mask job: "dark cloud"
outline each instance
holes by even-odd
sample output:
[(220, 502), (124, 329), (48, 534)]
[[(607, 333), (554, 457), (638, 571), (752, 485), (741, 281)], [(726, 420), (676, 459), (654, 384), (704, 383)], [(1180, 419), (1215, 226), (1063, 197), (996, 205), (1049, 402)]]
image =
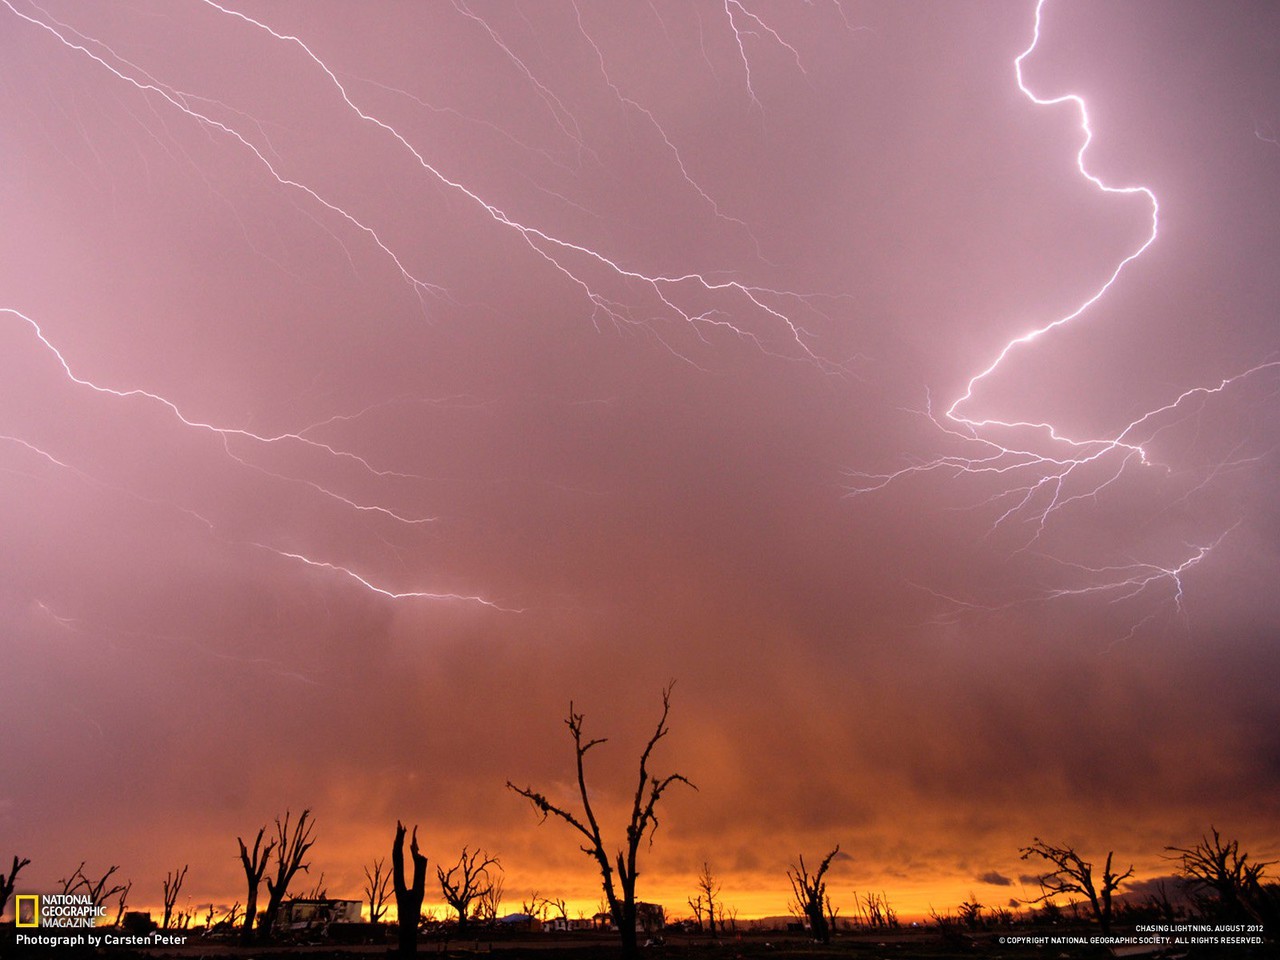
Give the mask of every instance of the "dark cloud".
[(1013, 885), (1013, 880), (997, 871), (988, 871), (975, 878), (976, 882), (996, 886), (1009, 886)]

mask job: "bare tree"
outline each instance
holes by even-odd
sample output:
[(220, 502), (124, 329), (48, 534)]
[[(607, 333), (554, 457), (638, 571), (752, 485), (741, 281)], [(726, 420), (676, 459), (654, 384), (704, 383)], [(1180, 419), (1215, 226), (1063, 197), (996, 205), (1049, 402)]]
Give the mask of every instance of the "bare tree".
[(491, 885), (488, 867), (499, 864), (496, 858), (487, 857), (481, 849), (469, 854), (465, 846), (458, 862), (446, 872), (438, 866), (437, 875), (444, 901), (458, 913), (457, 928), (459, 932), (465, 931), (469, 924), (471, 904), (486, 894)]
[(518, 788), (508, 780), (507, 787), (528, 799), (544, 819), (553, 814), (568, 824), (586, 840), (581, 849), (596, 862), (601, 874), (603, 891), (613, 920), (619, 931), (623, 957), (630, 958), (638, 955), (636, 891), (638, 851), (647, 834), (651, 845), (653, 832), (657, 826), (656, 807), (667, 788), (678, 782), (693, 786), (684, 775), (671, 774), (661, 778), (651, 776), (647, 768), (655, 745), (668, 734), (667, 721), (673, 684), (662, 691), (662, 714), (640, 757), (638, 780), (626, 834), (626, 848), (618, 850), (615, 857), (617, 878), (597, 819), (592, 807), (585, 776), (584, 757), (590, 749), (607, 741), (601, 738), (584, 739), (583, 730), (584, 715), (576, 713), (572, 701), (565, 722), (573, 739), (576, 758), (577, 779), (582, 808), (581, 816), (554, 804), (544, 795), (529, 788)]
[(264, 848), (262, 844), (266, 826), (259, 828), (252, 850), (248, 850), (243, 839), (238, 836), (239, 854), (246, 876), (247, 886), (247, 896), (244, 909), (244, 919), (241, 936), (242, 943), (246, 945), (253, 943), (254, 925), (257, 914), (257, 904), (259, 888), (270, 854), (274, 848), (276, 841), (269, 841)]
[(302, 899), (311, 900), (323, 900), (328, 899), (327, 886), (324, 881), (324, 872), (322, 871), (320, 875), (310, 889), (303, 894)]
[(269, 935), (273, 927), (282, 901), (293, 878), (298, 871), (309, 872), (309, 863), (304, 863), (303, 859), (315, 841), (313, 835), (314, 821), (309, 819), (311, 810), (305, 808), (294, 825), (290, 827), (290, 812), (286, 811), (283, 822), (278, 816), (275, 821), (276, 829), (275, 851), (276, 877), (267, 876), (268, 904), (259, 921), (259, 931)]
[(119, 891), (119, 896), (114, 924), (115, 927), (120, 927), (126, 908), (127, 900), (132, 888), (132, 881), (130, 878)]
[(0, 916), (2, 916), (15, 887), (16, 878), (21, 870), (32, 862), (27, 858), (20, 859), (16, 854), (13, 858), (12, 867), (7, 877), (0, 872)]
[(176, 902), (189, 865), (184, 865), (181, 870), (167, 873), (166, 878), (163, 883), (164, 910), (162, 928), (168, 930)]
[(390, 896), (391, 873), (385, 869), (385, 858), (379, 858), (374, 862), (372, 873), (367, 865), (363, 868), (366, 879), (364, 894), (368, 900), (370, 908), (370, 923), (379, 924), (387, 911), (387, 902)]
[(84, 872), (85, 862), (82, 861), (70, 877), (60, 880), (63, 894), (71, 894), (83, 891), (96, 906), (104, 906), (106, 901), (114, 896), (119, 896), (115, 925), (119, 926), (131, 888), (132, 882), (108, 885), (111, 878), (120, 867), (113, 864), (99, 879), (91, 880)]
[(854, 899), (860, 922), (869, 929), (894, 928), (898, 926), (897, 914), (890, 905), (885, 894), (881, 893), (868, 892), (860, 897), (854, 890)]
[[(484, 923), (493, 924), (497, 921), (505, 889), (505, 878), (500, 868), (496, 873), (490, 873), (489, 888), (477, 897), (476, 916)], [(522, 911), (531, 916), (537, 916), (538, 900), (535, 892), (533, 903), (534, 909)], [(542, 909), (545, 914), (545, 905)]]
[[(711, 937), (717, 937), (717, 915), (723, 924), (723, 907), (718, 901), (721, 885), (715, 878), (708, 863), (705, 860), (697, 881), (698, 895), (696, 899), (705, 910), (707, 921), (707, 931)], [(695, 909), (695, 914), (700, 912)]]
[(237, 900), (228, 911), (214, 926), (219, 927), (225, 926), (228, 930), (233, 929), (242, 916), (242, 911), (239, 903)]
[(416, 824), (413, 830), (410, 845), (410, 852), (413, 865), (412, 881), (406, 882), (403, 844), (406, 830), (403, 824), (398, 821), (392, 851), (393, 880), (397, 906), (398, 952), (402, 957), (416, 954), (418, 927), (425, 890), (425, 879), (428, 858), (420, 854), (416, 834)]
[(1092, 863), (1083, 860), (1072, 847), (1050, 845), (1035, 837), (1033, 844), (1021, 850), (1021, 859), (1026, 860), (1033, 856), (1046, 860), (1055, 868), (1039, 878), (1041, 895), (1027, 903), (1046, 903), (1056, 896), (1078, 894), (1085, 896), (1104, 936), (1109, 934), (1112, 920), (1112, 894), (1133, 872), (1132, 865), (1122, 874), (1114, 873), (1112, 867), (1113, 851), (1108, 852), (1103, 870), (1101, 889), (1094, 884)]
[(699, 931), (704, 931), (705, 927), (703, 918), (705, 909), (705, 903), (701, 894), (698, 894), (686, 900), (694, 915), (694, 921)]
[(1248, 854), (1240, 852), (1238, 839), (1224, 843), (1218, 830), (1211, 826), (1211, 838), (1205, 835), (1196, 846), (1189, 848), (1167, 847), (1168, 851), (1181, 861), (1183, 877), (1193, 889), (1213, 892), (1224, 920), (1267, 923), (1276, 918), (1269, 916), (1266, 890), (1262, 882), (1266, 868), (1277, 861), (1261, 861), (1250, 863)]
[(839, 908), (835, 906), (833, 902), (828, 894), (824, 894), (824, 903), (829, 933), (833, 934), (839, 932)]
[(794, 894), (792, 907), (798, 915), (808, 920), (813, 938), (822, 943), (830, 942), (830, 932), (825, 911), (826, 897), (825, 876), (833, 859), (840, 852), (839, 844), (822, 860), (816, 872), (809, 875), (802, 854), (799, 858), (799, 867), (793, 866), (786, 872)]

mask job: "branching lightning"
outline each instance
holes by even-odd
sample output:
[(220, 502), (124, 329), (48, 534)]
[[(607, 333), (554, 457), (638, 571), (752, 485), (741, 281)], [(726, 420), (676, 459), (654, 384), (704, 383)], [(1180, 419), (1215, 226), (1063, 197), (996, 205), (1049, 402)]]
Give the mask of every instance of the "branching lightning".
[[(1016, 86), (1029, 101), (1044, 108), (1068, 103), (1077, 111), (1082, 139), (1074, 159), (1078, 173), (1103, 194), (1144, 197), (1150, 208), (1150, 227), (1143, 240), (1117, 263), (1103, 283), (1071, 311), (1009, 340), (986, 366), (968, 380), (964, 390), (939, 417), (928, 411), (930, 421), (965, 448), (978, 448), (978, 453), (946, 455), (884, 474), (854, 473), (849, 495), (868, 494), (909, 477), (936, 472), (957, 475), (985, 475), (997, 478), (1003, 487), (984, 502), (997, 508), (991, 532), (1017, 519), (1031, 529), (1020, 550), (1025, 551), (1039, 540), (1052, 516), (1075, 502), (1094, 501), (1131, 467), (1152, 465), (1148, 447), (1188, 400), (1216, 395), (1264, 372), (1280, 370), (1280, 361), (1263, 362), (1210, 386), (1196, 386), (1127, 423), (1111, 437), (1078, 438), (1056, 424), (971, 413), (979, 387), (1018, 352), (1082, 316), (1108, 293), (1124, 272), (1156, 242), (1160, 225), (1160, 204), (1154, 192), (1147, 185), (1113, 186), (1089, 168), (1085, 159), (1094, 136), (1085, 99), (1072, 93), (1049, 97), (1038, 95), (1026, 82), (1022, 67), (1040, 43), (1043, 11), (1048, 0), (1037, 0), (1031, 42), (1013, 61)], [(1131, 599), (1163, 584), (1178, 614), (1183, 611), (1184, 574), (1207, 557), (1239, 522), (1204, 545), (1187, 544), (1188, 553), (1175, 563), (1137, 562), (1121, 565), (1063, 564), (1092, 580), (1088, 585), (1048, 589), (1039, 600), (1101, 594), (1114, 602)], [(1018, 446), (997, 438), (1014, 432), (1029, 438)], [(1047, 440), (1052, 453), (1040, 452), (1033, 440), (1038, 436)], [(1005, 609), (1014, 604), (981, 607), (987, 610)], [(963, 607), (974, 605), (945, 598)]]
[[(829, 371), (840, 369), (811, 350), (806, 332), (781, 304), (808, 302), (801, 294), (729, 280), (714, 280), (702, 272), (646, 273), (600, 251), (513, 218), (497, 205), (435, 165), (395, 126), (358, 106), (340, 77), (304, 40), (214, 0), (200, 0), (210, 10), (244, 24), (300, 51), (325, 79), (354, 117), (391, 138), (436, 185), (463, 197), (494, 224), (517, 235), (537, 258), (576, 287), (591, 306), (593, 324), (647, 325), (655, 308), (692, 327), (701, 340), (707, 330), (725, 330), (768, 351), (766, 336), (735, 318), (743, 312), (782, 328), (794, 354)], [(333, 215), (372, 244), (422, 300), (427, 296), (451, 300), (448, 290), (423, 278), (407, 253), (394, 249), (376, 226), (335, 198), (287, 171), (287, 162), (269, 138), (262, 123), (249, 114), (214, 99), (178, 89), (112, 48), (35, 5), (27, 13), (11, 0), (0, 0), (4, 10), (138, 93), (159, 122), (164, 123), (157, 108), (169, 108), (246, 153), (275, 184), (314, 204), (322, 215)], [(33, 317), (14, 307), (0, 307), (0, 315), (27, 325), (70, 382), (103, 396), (147, 401), (165, 408), (183, 427), (216, 436), (224, 454), (242, 468), (282, 483), (296, 484), (359, 515), (377, 516), (410, 527), (430, 523), (436, 517), (414, 516), (385, 505), (360, 501), (312, 478), (287, 475), (252, 461), (243, 451), (244, 445), (304, 447), (339, 462), (350, 462), (375, 479), (424, 480), (421, 476), (373, 465), (365, 456), (313, 438), (312, 433), (326, 422), (355, 419), (367, 412), (337, 416), (295, 431), (268, 433), (219, 424), (187, 413), (177, 401), (140, 386), (117, 388), (81, 376)], [(478, 25), (540, 97), (561, 133), (573, 144), (579, 162), (600, 162), (572, 111), (533, 71), (493, 26), (461, 0), (454, 0), (454, 11)], [(464, 600), (500, 610), (510, 610), (480, 595), (389, 588), (350, 567), (256, 541), (238, 541), (312, 568), (337, 573), (388, 599)], [(722, 213), (714, 198), (693, 179), (682, 155), (651, 111), (623, 93), (607, 72), (603, 52), (588, 33), (575, 6), (580, 32), (595, 52), (603, 78), (623, 106), (644, 115), (675, 162), (683, 180), (718, 218), (749, 232), (744, 221)], [(4, 437), (88, 482), (131, 496), (136, 495), (99, 480), (20, 437)], [(629, 303), (588, 279), (588, 270), (603, 271), (630, 294), (645, 289), (652, 303)], [(736, 14), (789, 50), (800, 64), (798, 52), (757, 16), (733, 0)], [(166, 503), (200, 520), (219, 540), (212, 520), (182, 506), (139, 496), (148, 503)], [(723, 306), (685, 306), (709, 295), (727, 299)], [(329, 226), (309, 213), (311, 219), (350, 252)], [(743, 42), (733, 10), (726, 6), (738, 44)], [(655, 331), (656, 338), (682, 359), (687, 359)], [(174, 151), (156, 140), (173, 159)]]
[[(665, 331), (679, 328), (706, 344), (714, 334), (731, 335), (773, 356), (810, 363), (830, 374), (844, 367), (819, 353), (800, 316), (818, 314), (814, 296), (749, 282), (711, 266), (681, 263), (672, 269), (637, 263), (567, 230), (517, 212), (469, 177), (450, 171), (408, 127), (397, 126), (360, 101), (378, 88), (484, 126), (573, 176), (602, 163), (568, 94), (561, 96), (517, 43), (463, 0), (452, 0), (445, 13), (480, 31), (500, 54), (503, 71), (532, 92), (532, 110), (552, 126), (553, 142), (564, 145), (561, 159), (487, 120), (437, 106), (392, 85), (341, 72), (316, 44), (219, 0), (199, 0), (195, 8), (286, 53), (350, 124), (391, 147), (426, 187), (452, 199), (491, 234), (516, 238), (519, 253), (574, 295), (595, 328), (641, 329), (683, 360), (695, 363)], [(1110, 184), (1087, 163), (1094, 132), (1086, 103), (1078, 94), (1044, 95), (1027, 82), (1023, 67), (1040, 46), (1045, 0), (1036, 0), (1030, 42), (1012, 61), (1017, 90), (1036, 108), (1066, 107), (1076, 113), (1081, 140), (1074, 157), (1077, 174), (1102, 195), (1139, 198), (1149, 210), (1149, 225), (1138, 242), (1072, 310), (1013, 335), (937, 414), (931, 405), (925, 414), (955, 451), (888, 472), (853, 474), (850, 495), (868, 494), (925, 474), (977, 478), (990, 482), (981, 506), (993, 514), (988, 538), (1016, 531), (1018, 552), (1032, 555), (1056, 516), (1075, 506), (1098, 501), (1141, 468), (1164, 469), (1156, 441), (1198, 403), (1280, 370), (1280, 361), (1268, 360), (1235, 375), (1184, 390), (1104, 436), (1090, 437), (1065, 425), (983, 408), (984, 386), (1028, 351), (1051, 346), (1054, 332), (1081, 318), (1110, 292), (1160, 237), (1160, 203), (1150, 186)], [(190, 124), (247, 161), (268, 186), (278, 188), (352, 257), (338, 231), (369, 247), (414, 293), (424, 310), (429, 299), (454, 303), (445, 281), (433, 282), (413, 249), (393, 240), (392, 228), (328, 188), (294, 171), (259, 120), (229, 104), (182, 90), (38, 6), (0, 0), (1, 7), (143, 103), (161, 123)], [(423, 529), (437, 518), (350, 494), (330, 482), (267, 466), (253, 457), (267, 448), (303, 449), (382, 481), (426, 481), (320, 438), (327, 423), (353, 423), (386, 400), (282, 433), (225, 425), (191, 414), (189, 405), (140, 386), (112, 387), (80, 375), (35, 319), (13, 307), (0, 307), (0, 316), (26, 325), (71, 383), (102, 396), (160, 405), (184, 428), (215, 436), (221, 453), (247, 472), (306, 491), (376, 525)], [(1076, 582), (1047, 588), (1037, 600), (1096, 595), (1118, 602), (1164, 590), (1175, 611), (1183, 611), (1184, 577), (1221, 544), (1233, 526), (1174, 557), (1094, 565), (1055, 560)], [(697, 176), (656, 112), (632, 97), (615, 78), (577, 3), (569, 0), (578, 31), (624, 115), (639, 115), (680, 192), (704, 215), (731, 224), (752, 240), (760, 261), (768, 263), (746, 221), (729, 214)], [(747, 110), (761, 112), (762, 70), (753, 71), (751, 51), (766, 43), (808, 78), (800, 50), (745, 0), (724, 0), (712, 19), (729, 46), (731, 69), (745, 80)], [(271, 552), (285, 560), (342, 577), (387, 599), (459, 600), (507, 610), (479, 594), (394, 589), (350, 567), (255, 540), (227, 540)], [(2, 438), (94, 483), (93, 476), (20, 436)], [(1253, 460), (1236, 452), (1173, 503), (1189, 498), (1232, 465)], [(702, 35), (702, 15), (695, 10), (701, 54), (715, 72)], [(831, 0), (846, 30), (854, 30), (839, 0)], [(1273, 130), (1258, 127), (1257, 139), (1274, 144)], [(571, 199), (535, 183), (535, 187), (591, 213)], [(665, 35), (668, 26), (653, 9)]]

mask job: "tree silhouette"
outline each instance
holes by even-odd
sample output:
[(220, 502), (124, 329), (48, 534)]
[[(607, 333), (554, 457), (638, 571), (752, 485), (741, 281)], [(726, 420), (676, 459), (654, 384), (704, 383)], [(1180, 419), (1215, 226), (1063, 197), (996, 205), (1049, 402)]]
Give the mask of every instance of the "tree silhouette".
[(1266, 867), (1274, 865), (1275, 861), (1260, 861), (1249, 863), (1249, 854), (1240, 852), (1238, 839), (1224, 844), (1218, 829), (1211, 827), (1211, 838), (1205, 835), (1196, 846), (1189, 848), (1169, 847), (1165, 849), (1181, 860), (1183, 876), (1193, 889), (1213, 891), (1224, 920), (1240, 922), (1274, 923), (1274, 905), (1268, 903), (1267, 892), (1262, 882)]
[(638, 779), (629, 822), (626, 829), (626, 848), (618, 850), (612, 863), (596, 816), (592, 808), (584, 767), (585, 754), (592, 748), (607, 741), (602, 738), (584, 739), (583, 728), (584, 715), (576, 713), (571, 700), (566, 720), (575, 748), (577, 779), (582, 808), (580, 816), (552, 803), (546, 796), (528, 787), (518, 788), (508, 780), (507, 787), (529, 800), (545, 821), (549, 815), (554, 815), (575, 829), (586, 841), (580, 848), (595, 861), (601, 873), (602, 886), (612, 918), (620, 934), (623, 956), (629, 958), (638, 956), (636, 888), (638, 851), (647, 834), (651, 840), (658, 823), (655, 810), (664, 792), (675, 782), (693, 786), (682, 774), (671, 774), (662, 778), (652, 777), (647, 769), (654, 747), (668, 732), (667, 724), (672, 684), (662, 691), (662, 714), (640, 757)]
[(416, 954), (418, 927), (425, 890), (425, 881), (427, 858), (420, 854), (416, 835), (417, 827), (413, 828), (410, 850), (413, 867), (412, 882), (406, 883), (403, 844), (406, 831), (404, 825), (398, 821), (392, 851), (393, 880), (397, 906), (398, 952), (402, 957)]
[(28, 858), (19, 859), (15, 854), (13, 858), (12, 867), (7, 877), (0, 872), (0, 916), (2, 916), (15, 886), (16, 879), (20, 871), (31, 862)]
[(168, 873), (163, 883), (164, 908), (162, 928), (168, 930), (176, 902), (189, 865), (185, 865), (178, 871)]
[(715, 878), (708, 863), (704, 861), (702, 870), (697, 879), (698, 895), (689, 901), (700, 927), (704, 912), (707, 919), (706, 931), (713, 938), (718, 936), (717, 925), (717, 914), (723, 924), (723, 907), (718, 901), (721, 885)]
[(257, 904), (259, 888), (271, 852), (275, 845), (275, 841), (269, 841), (264, 848), (262, 843), (266, 829), (265, 825), (259, 829), (253, 845), (252, 851), (248, 850), (243, 839), (238, 836), (239, 854), (246, 876), (247, 886), (247, 894), (241, 938), (242, 943), (246, 945), (253, 943), (254, 925), (257, 914)]
[(1112, 869), (1113, 851), (1108, 852), (1103, 870), (1101, 890), (1096, 887), (1093, 876), (1093, 865), (1080, 857), (1072, 847), (1053, 846), (1035, 837), (1032, 845), (1020, 851), (1023, 861), (1035, 855), (1047, 861), (1055, 867), (1051, 872), (1040, 877), (1041, 895), (1027, 903), (1046, 903), (1058, 895), (1081, 894), (1085, 896), (1104, 936), (1110, 933), (1112, 914), (1112, 895), (1122, 882), (1133, 874), (1133, 866), (1117, 876)]
[(501, 866), (496, 858), (487, 857), (481, 849), (471, 853), (464, 847), (458, 863), (446, 871), (437, 866), (437, 875), (445, 902), (459, 914), (457, 928), (460, 933), (468, 929), (471, 904), (492, 892), (492, 880), (488, 871), (489, 866)]
[(378, 924), (387, 911), (386, 904), (390, 895), (389, 889), (392, 878), (390, 872), (386, 871), (385, 858), (379, 858), (374, 862), (372, 873), (368, 866), (364, 867), (366, 882), (364, 889), (364, 893), (369, 902), (370, 908), (370, 923)]
[(827, 899), (826, 895), (825, 876), (833, 859), (840, 852), (839, 844), (822, 860), (816, 872), (809, 875), (802, 854), (799, 858), (799, 867), (794, 865), (786, 872), (794, 894), (794, 908), (798, 914), (808, 920), (813, 938), (822, 943), (830, 943), (830, 932), (825, 909)]
[(314, 842), (313, 835), (314, 821), (309, 820), (310, 810), (305, 808), (294, 826), (290, 827), (290, 814), (287, 810), (283, 823), (278, 816), (275, 821), (277, 837), (274, 843), (276, 859), (276, 877), (267, 876), (268, 904), (260, 919), (259, 926), (260, 932), (270, 933), (289, 884), (298, 871), (309, 872), (309, 864), (302, 862)]

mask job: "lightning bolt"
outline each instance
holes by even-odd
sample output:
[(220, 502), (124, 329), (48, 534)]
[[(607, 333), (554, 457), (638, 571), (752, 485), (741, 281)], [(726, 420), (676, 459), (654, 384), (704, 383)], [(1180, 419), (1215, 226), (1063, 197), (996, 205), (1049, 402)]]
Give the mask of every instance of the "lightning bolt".
[[(1174, 417), (1193, 399), (1203, 399), (1240, 385), (1245, 380), (1280, 369), (1280, 361), (1265, 361), (1212, 385), (1192, 386), (1165, 404), (1141, 414), (1109, 437), (1077, 437), (1052, 423), (972, 413), (980, 386), (1022, 350), (1049, 337), (1053, 331), (1080, 318), (1108, 293), (1128, 268), (1154, 244), (1159, 236), (1160, 206), (1156, 194), (1144, 185), (1114, 186), (1088, 167), (1086, 159), (1094, 135), (1086, 102), (1080, 95), (1039, 96), (1026, 82), (1023, 65), (1040, 44), (1043, 12), (1048, 0), (1037, 0), (1030, 44), (1012, 61), (1018, 90), (1036, 107), (1072, 106), (1077, 116), (1082, 141), (1074, 157), (1077, 173), (1104, 195), (1143, 197), (1150, 209), (1148, 232), (1138, 245), (1117, 263), (1103, 282), (1072, 310), (1009, 339), (985, 367), (968, 379), (964, 389), (938, 417), (929, 406), (923, 414), (943, 433), (971, 452), (941, 456), (887, 473), (851, 472), (850, 496), (868, 494), (909, 478), (935, 472), (996, 478), (1005, 486), (983, 503), (999, 507), (990, 532), (1016, 520), (1029, 524), (1031, 532), (1020, 549), (1025, 551), (1040, 538), (1052, 516), (1071, 504), (1095, 500), (1133, 466), (1152, 466), (1148, 448), (1158, 434), (1172, 425)], [(1050, 589), (1039, 600), (1103, 594), (1115, 602), (1136, 598), (1158, 583), (1172, 584), (1171, 600), (1180, 614), (1183, 609), (1183, 574), (1201, 563), (1239, 522), (1206, 545), (1187, 545), (1188, 552), (1178, 562), (1091, 566), (1060, 561), (1065, 566), (1094, 579), (1091, 585)], [(1027, 436), (1023, 443), (1011, 443), (1009, 436)], [(968, 601), (953, 601), (959, 606), (973, 607)], [(1008, 609), (1009, 604), (982, 609)]]
[[(381, 130), (407, 151), (417, 165), (437, 183), (465, 197), (498, 226), (514, 232), (537, 257), (579, 289), (592, 307), (593, 323), (603, 318), (619, 327), (635, 324), (634, 309), (597, 290), (585, 276), (584, 265), (602, 269), (619, 281), (646, 289), (669, 315), (692, 327), (721, 329), (753, 343), (770, 354), (763, 337), (729, 318), (723, 309), (698, 309), (688, 304), (681, 291), (689, 290), (703, 294), (728, 295), (762, 319), (780, 325), (789, 341), (799, 352), (799, 358), (838, 373), (841, 367), (812, 350), (803, 327), (780, 307), (769, 304), (768, 298), (789, 297), (807, 299), (805, 294), (750, 285), (737, 280), (716, 281), (697, 270), (674, 274), (653, 274), (634, 269), (591, 247), (555, 235), (513, 218), (469, 187), (438, 169), (395, 126), (359, 107), (334, 70), (297, 35), (281, 33), (260, 20), (211, 0), (201, 0), (205, 5), (264, 32), (280, 42), (295, 46), (323, 73), (347, 108), (360, 120)], [(495, 42), (516, 62), (558, 117), (571, 117), (545, 85), (541, 83), (490, 27)], [(455, 0), (455, 8), (471, 19), (485, 23), (460, 0)], [(576, 123), (563, 123), (561, 128), (569, 137), (576, 137)], [(571, 257), (582, 264), (568, 262)]]
[[(653, 308), (692, 327), (701, 341), (712, 330), (728, 331), (771, 353), (765, 335), (737, 317), (745, 314), (766, 325), (779, 325), (791, 347), (788, 357), (816, 363), (829, 373), (842, 370), (810, 349), (808, 332), (793, 317), (790, 307), (803, 306), (820, 314), (808, 295), (690, 271), (655, 273), (635, 269), (601, 251), (516, 219), (467, 185), (436, 167), (398, 128), (360, 107), (336, 72), (300, 37), (276, 30), (263, 21), (214, 0), (200, 0), (208, 10), (244, 24), (298, 50), (316, 68), (354, 117), (392, 139), (435, 184), (462, 197), (495, 225), (520, 237), (534, 256), (577, 287), (590, 305), (593, 324), (648, 325)], [(302, 211), (335, 239), (351, 259), (350, 250), (322, 219), (328, 215), (356, 232), (385, 257), (421, 300), (428, 296), (451, 300), (448, 290), (416, 273), (409, 256), (393, 248), (378, 227), (316, 187), (291, 174), (260, 121), (230, 105), (177, 88), (95, 38), (33, 4), (24, 9), (13, 0), (0, 0), (3, 10), (138, 94), (163, 127), (162, 110), (170, 109), (248, 156), (268, 178), (296, 200), (313, 204), (321, 217)], [(282, 483), (296, 484), (359, 515), (374, 515), (409, 527), (429, 524), (435, 517), (412, 515), (383, 504), (356, 499), (316, 480), (267, 469), (243, 454), (244, 445), (301, 447), (356, 466), (374, 479), (426, 479), (373, 463), (360, 454), (314, 438), (326, 423), (355, 420), (378, 404), (352, 415), (340, 414), (298, 430), (264, 432), (215, 422), (186, 412), (178, 401), (142, 386), (112, 387), (80, 374), (38, 321), (17, 307), (0, 307), (0, 315), (27, 327), (69, 382), (106, 398), (143, 401), (163, 407), (182, 427), (216, 436), (223, 454), (242, 468)], [(574, 145), (580, 162), (598, 159), (583, 137), (581, 125), (563, 101), (533, 72), (501, 34), (462, 0), (454, 0), (453, 8), (484, 31), (541, 98), (561, 133)], [(499, 610), (511, 610), (480, 595), (393, 588), (350, 566), (261, 542), (238, 541), (310, 568), (335, 574), (389, 599), (423, 599), (472, 602)], [(575, 5), (581, 35), (596, 53), (601, 73), (621, 104), (645, 117), (678, 167), (681, 177), (717, 217), (750, 232), (743, 220), (728, 216), (693, 176), (673, 141), (650, 110), (624, 94), (608, 73), (602, 51), (589, 34)], [(22, 445), (83, 480), (149, 503), (162, 503), (191, 515), (218, 537), (211, 519), (177, 504), (141, 496), (106, 483), (18, 436), (5, 440)], [(726, 7), (740, 45), (739, 20), (787, 48), (803, 71), (797, 50), (737, 0)], [(148, 132), (172, 160), (182, 156), (200, 168), (175, 139), (171, 149), (148, 128)], [(599, 273), (628, 292), (622, 298), (596, 285)], [(674, 354), (688, 360), (659, 334), (654, 334)], [(645, 292), (648, 301), (637, 301), (630, 295)], [(708, 295), (724, 302), (706, 307)]]

